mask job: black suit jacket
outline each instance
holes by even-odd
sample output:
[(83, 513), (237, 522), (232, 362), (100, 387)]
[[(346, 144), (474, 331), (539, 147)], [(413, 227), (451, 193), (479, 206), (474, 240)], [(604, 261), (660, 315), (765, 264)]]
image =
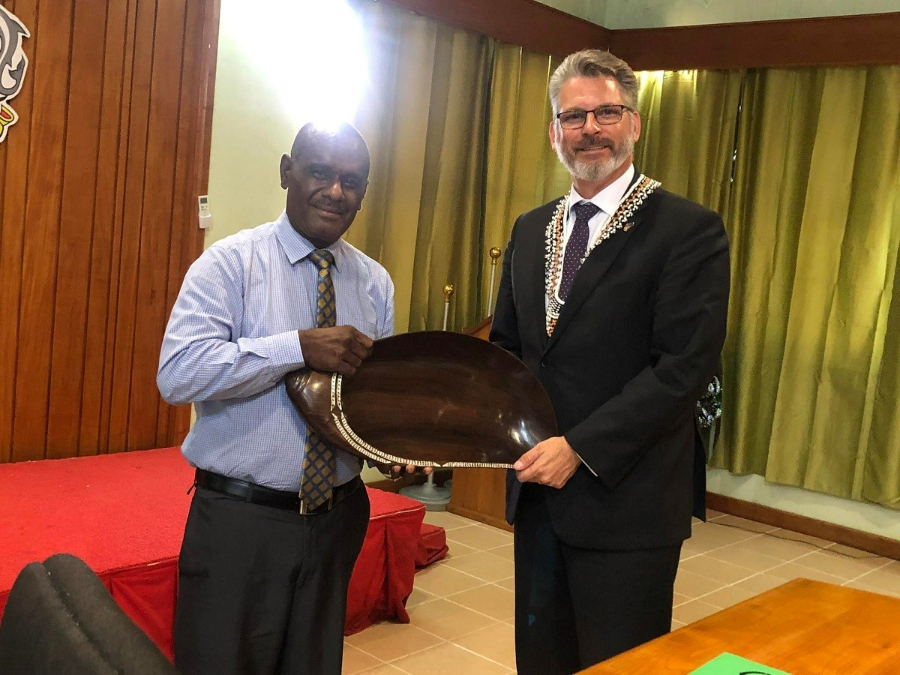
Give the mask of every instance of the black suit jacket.
[[(657, 188), (634, 214), (629, 225), (595, 247), (579, 270), (551, 338), (547, 336), (545, 322), (545, 232), (559, 199), (518, 217), (506, 250), (490, 339), (519, 357), (539, 377), (555, 408), (561, 434), (597, 476), (582, 464), (563, 489), (544, 488), (553, 525), (563, 542), (584, 548), (635, 549), (671, 546), (690, 536), (690, 515), (705, 497), (705, 458), (696, 438), (694, 404), (715, 372), (725, 335), (730, 272), (727, 237), (720, 217), (709, 209)], [(507, 519), (513, 523), (520, 485), (510, 471), (507, 498)]]

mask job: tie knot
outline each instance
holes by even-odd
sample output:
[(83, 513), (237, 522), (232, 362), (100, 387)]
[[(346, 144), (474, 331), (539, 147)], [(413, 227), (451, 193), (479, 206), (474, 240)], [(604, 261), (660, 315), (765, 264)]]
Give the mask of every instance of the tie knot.
[(583, 200), (574, 205), (572, 209), (576, 217), (576, 222), (584, 222), (586, 223), (601, 210), (598, 206), (591, 202)]
[(324, 249), (315, 249), (307, 256), (321, 269), (327, 269), (334, 264), (334, 257), (331, 251)]

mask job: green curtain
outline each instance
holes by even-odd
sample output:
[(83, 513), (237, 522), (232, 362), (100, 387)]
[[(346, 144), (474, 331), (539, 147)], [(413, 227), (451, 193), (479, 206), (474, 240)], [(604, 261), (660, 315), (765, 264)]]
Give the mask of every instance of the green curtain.
[(356, 122), (370, 146), (372, 165), (369, 189), (360, 215), (348, 233), (347, 240), (384, 264), (395, 282), (396, 332), (441, 328), (444, 312), (443, 288), (448, 282), (455, 286), (448, 326), (455, 329), (474, 321), (480, 308), (477, 283), (480, 269), (487, 98), (493, 45), (492, 39), (452, 28), (382, 4), (360, 1), (356, 6), (368, 37), (370, 84)]
[(721, 441), (713, 458), (714, 464), (736, 473), (757, 473), (770, 481), (900, 507), (898, 368), (900, 304), (893, 301), (900, 231), (898, 212), (900, 159), (900, 66), (753, 71), (747, 74), (736, 146), (737, 156), (731, 205), (725, 217), (732, 244), (732, 288), (728, 336), (723, 356), (725, 367), (724, 416)]
[(512, 45), (499, 44), (495, 50), (489, 104), (489, 126), (485, 184), (484, 263), (483, 303), (480, 316), (487, 316), (493, 311), (487, 304), (489, 289), (493, 298), (499, 281), (499, 263), (496, 269), (494, 288), (490, 289), (490, 260), (486, 252), (491, 246), (504, 250), (516, 217), (569, 190), (569, 177), (549, 146), (548, 133), (552, 113), (546, 95), (549, 76), (559, 63), (559, 59), (533, 53)]
[(730, 194), (734, 139), (743, 75), (742, 71), (651, 71), (638, 73), (640, 110), (642, 123), (641, 137), (635, 149), (635, 163), (641, 172), (660, 181), (665, 189), (705, 205), (719, 213), (725, 212)]

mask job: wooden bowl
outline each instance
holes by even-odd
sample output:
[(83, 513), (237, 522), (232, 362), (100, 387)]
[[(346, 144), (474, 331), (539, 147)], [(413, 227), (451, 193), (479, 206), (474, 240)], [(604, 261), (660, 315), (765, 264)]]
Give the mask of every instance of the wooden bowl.
[(510, 468), (516, 459), (539, 442), (557, 434), (557, 422), (548, 397), (537, 378), (520, 360), (493, 344), (461, 333), (429, 331), (403, 334), (375, 341), (373, 352), (352, 377), (303, 369), (285, 377), (288, 395), (309, 426), (338, 447), (383, 465), (406, 465), (448, 467)]

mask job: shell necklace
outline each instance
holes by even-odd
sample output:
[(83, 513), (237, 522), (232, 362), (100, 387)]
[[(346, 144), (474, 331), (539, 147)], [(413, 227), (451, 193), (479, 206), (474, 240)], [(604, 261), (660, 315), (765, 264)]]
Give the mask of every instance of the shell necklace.
[[(561, 256), (563, 251), (563, 221), (569, 205), (569, 195), (559, 201), (546, 229), (545, 238), (545, 292), (548, 299), (546, 313), (546, 328), (548, 336), (552, 335), (565, 301), (561, 300), (558, 295)], [(662, 184), (642, 174), (626, 192), (616, 209), (581, 259), (580, 265), (599, 244), (608, 239), (617, 232), (630, 227), (628, 222), (634, 213), (655, 190)]]

